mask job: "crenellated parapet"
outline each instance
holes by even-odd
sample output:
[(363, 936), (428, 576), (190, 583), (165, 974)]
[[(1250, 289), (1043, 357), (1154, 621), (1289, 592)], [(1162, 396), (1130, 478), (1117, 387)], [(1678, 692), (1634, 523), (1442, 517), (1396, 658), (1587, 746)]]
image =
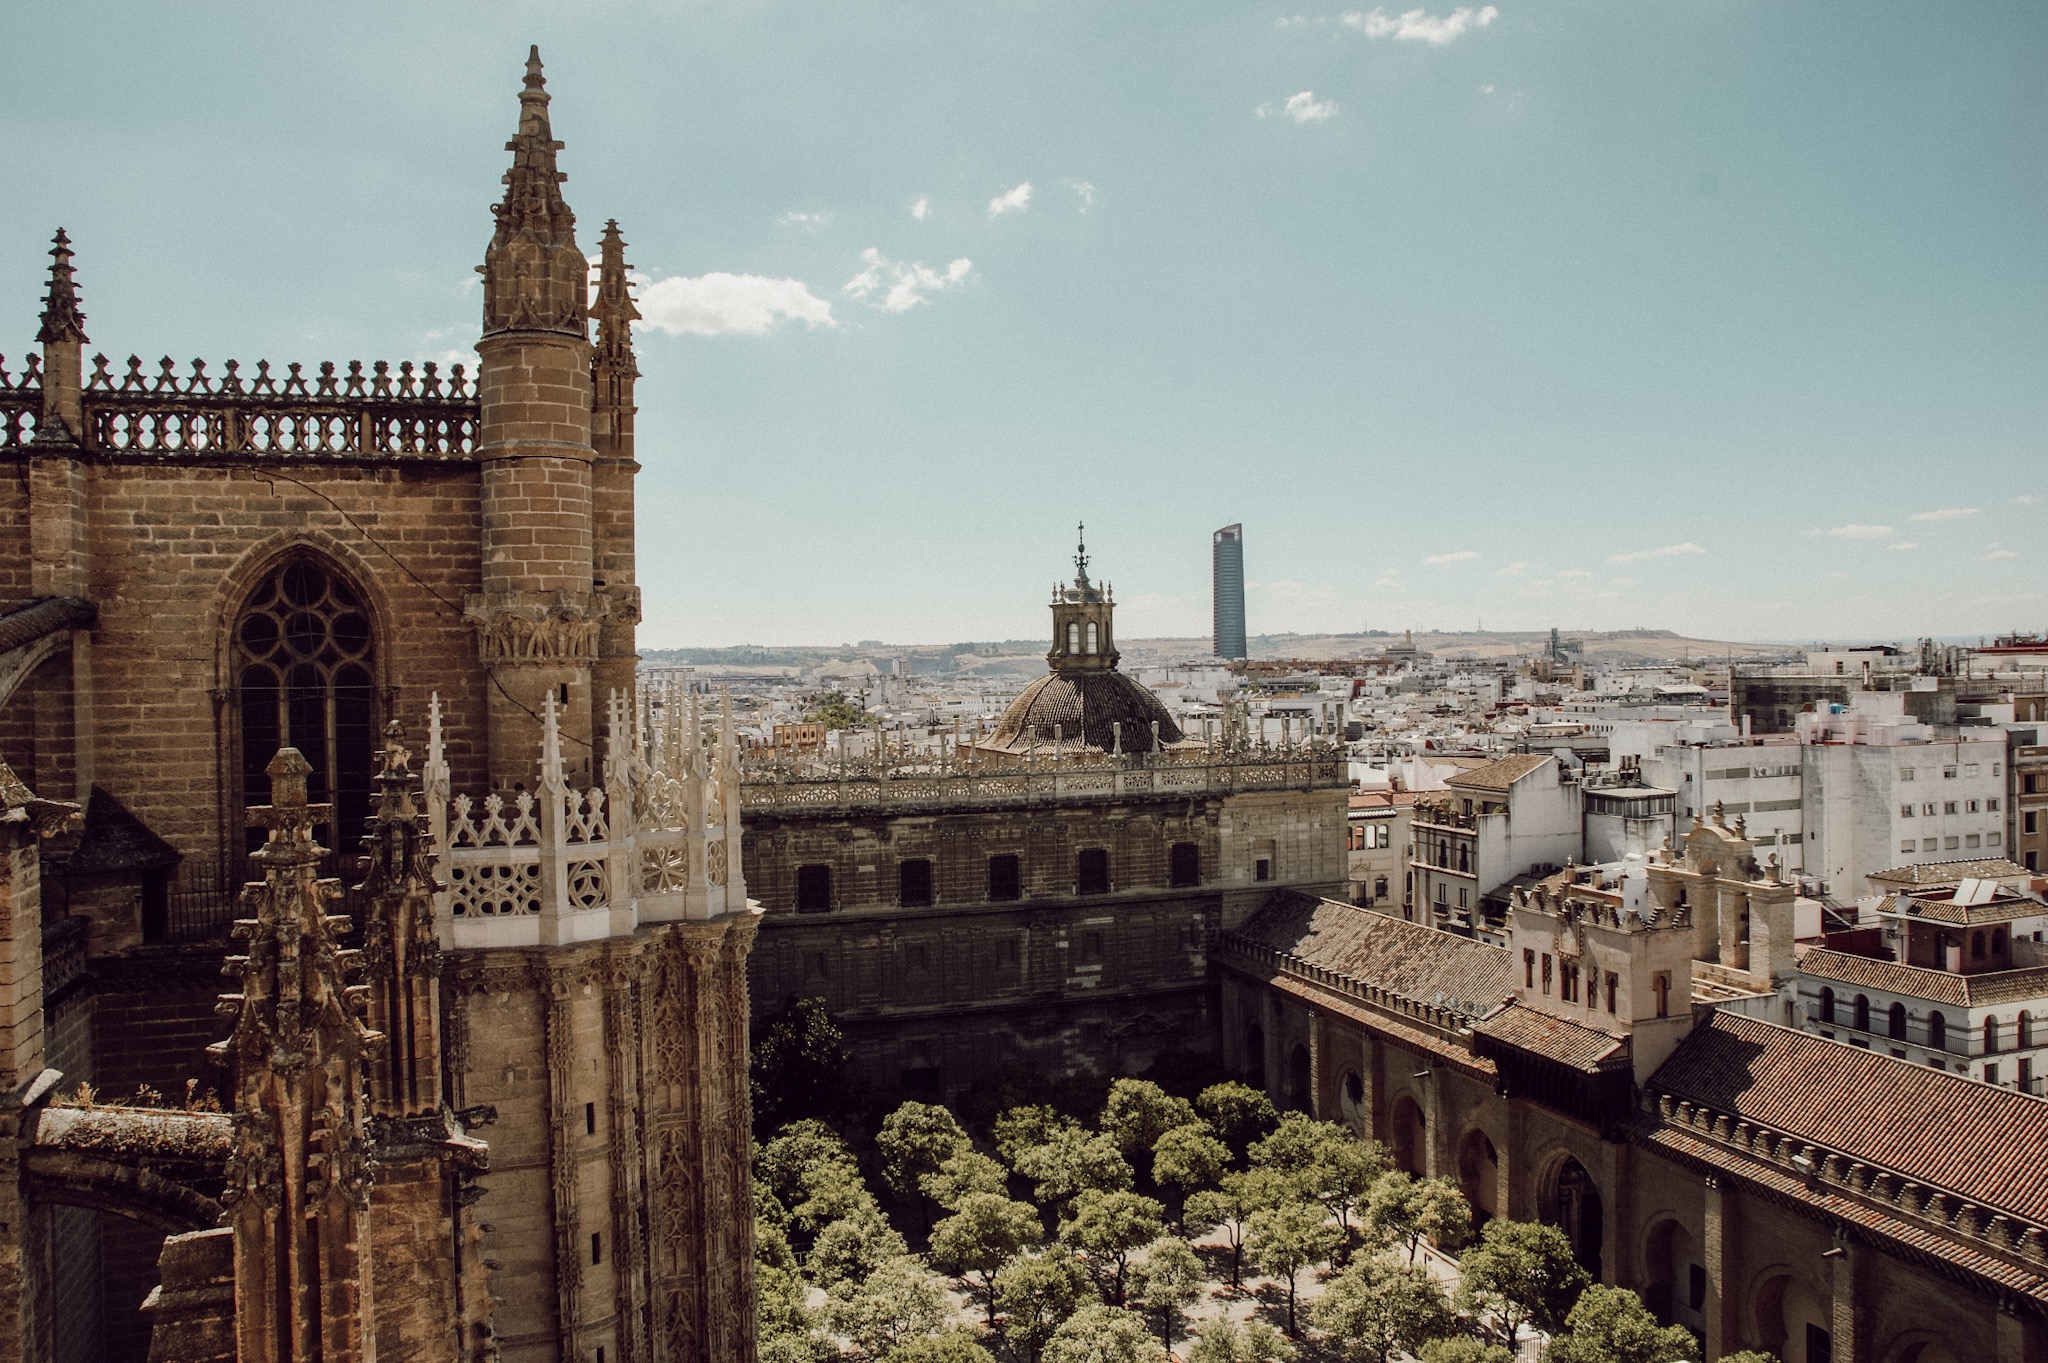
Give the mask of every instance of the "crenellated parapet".
[[(144, 361), (132, 354), (119, 374), (103, 353), (97, 355), (76, 399), (80, 409), (77, 445), (85, 456), (106, 459), (234, 457), (353, 460), (468, 460), (474, 451), (479, 415), (476, 387), (461, 363), (444, 370), (434, 361), (320, 363), (310, 376), (299, 362), (275, 368), (263, 360), (248, 374), (231, 358), (215, 372), (200, 358), (183, 367), (166, 355), (147, 373)], [(0, 356), (0, 450), (24, 449), (35, 441), (44, 406), (45, 371), (41, 357), (30, 355), (20, 375), (9, 375)]]

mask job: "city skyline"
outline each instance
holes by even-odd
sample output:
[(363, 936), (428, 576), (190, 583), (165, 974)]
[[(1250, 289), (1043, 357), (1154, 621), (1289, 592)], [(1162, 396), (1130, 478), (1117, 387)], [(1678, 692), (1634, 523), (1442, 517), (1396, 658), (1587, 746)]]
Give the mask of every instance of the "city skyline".
[[(2045, 271), (2033, 244), (2048, 194), (2038, 82), (2048, 15), (2008, 4), (1965, 26), (1908, 5), (1796, 12), (1739, 3), (1657, 12), (1583, 3), (1311, 12), (1256, 4), (872, 17), (620, 6), (596, 24), (537, 5), (290, 17), (247, 6), (142, 14), (106, 5), (10, 15), (0, 61), (22, 192), (0, 207), (0, 348), (15, 365), (32, 341), (50, 231), (71, 230), (93, 348), (114, 356), (455, 359), (477, 333), (479, 234), (442, 231), (497, 197), (507, 65), (538, 40), (558, 94), (571, 199), (618, 212), (641, 283), (645, 644), (1027, 636), (1074, 519), (1091, 521), (1131, 638), (1201, 635), (1210, 617), (1200, 536), (1241, 520), (1263, 547), (1246, 605), (1258, 632), (1646, 626), (1704, 638), (1905, 637), (2039, 628)], [(344, 106), (359, 135), (331, 133)]]

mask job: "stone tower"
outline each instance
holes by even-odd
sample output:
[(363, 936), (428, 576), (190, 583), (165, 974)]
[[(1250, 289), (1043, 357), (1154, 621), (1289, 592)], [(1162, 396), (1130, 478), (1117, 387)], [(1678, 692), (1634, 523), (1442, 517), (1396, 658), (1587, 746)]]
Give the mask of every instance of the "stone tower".
[(592, 769), (592, 674), (606, 602), (596, 589), (593, 552), (592, 348), (588, 333), (589, 268), (575, 237), (573, 214), (563, 197), (545, 83), (537, 47), (529, 56), (503, 201), (495, 206), (496, 228), (482, 264), (484, 309), (479, 378), (480, 430), (475, 452), (482, 478), (482, 589), (466, 605), (491, 682), (488, 694), (488, 759), (493, 787), (506, 788), (530, 782), (543, 702), (552, 696), (560, 703), (571, 766), (584, 785)]

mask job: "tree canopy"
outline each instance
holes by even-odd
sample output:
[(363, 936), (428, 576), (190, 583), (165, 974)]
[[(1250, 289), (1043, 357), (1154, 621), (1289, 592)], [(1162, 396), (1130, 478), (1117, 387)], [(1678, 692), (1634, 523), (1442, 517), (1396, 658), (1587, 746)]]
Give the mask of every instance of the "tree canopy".
[(1494, 1322), (1502, 1342), (1513, 1350), (1524, 1326), (1532, 1324), (1547, 1333), (1559, 1332), (1590, 1278), (1573, 1257), (1570, 1243), (1561, 1230), (1543, 1223), (1497, 1219), (1487, 1222), (1477, 1245), (1467, 1250), (1461, 1260), (1460, 1304), (1477, 1316)]
[(1661, 1326), (1634, 1291), (1595, 1283), (1586, 1287), (1567, 1317), (1564, 1332), (1552, 1339), (1543, 1356), (1545, 1363), (1685, 1363), (1696, 1355), (1696, 1344), (1690, 1332), (1680, 1326)]
[(1456, 1329), (1455, 1316), (1442, 1288), (1422, 1269), (1372, 1256), (1355, 1259), (1343, 1272), (1326, 1284), (1322, 1295), (1309, 1309), (1311, 1323), (1329, 1336), (1333, 1352), (1346, 1363), (1387, 1363), (1401, 1353), (1416, 1353), (1427, 1342), (1451, 1335)]

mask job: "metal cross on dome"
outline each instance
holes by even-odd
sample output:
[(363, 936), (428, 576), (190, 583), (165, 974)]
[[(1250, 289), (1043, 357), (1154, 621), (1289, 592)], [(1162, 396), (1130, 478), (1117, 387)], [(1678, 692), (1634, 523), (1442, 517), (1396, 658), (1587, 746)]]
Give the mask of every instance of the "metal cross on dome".
[(1088, 559), (1085, 547), (1085, 523), (1077, 523), (1077, 551), (1075, 559), (1077, 570), (1077, 577), (1085, 582)]

